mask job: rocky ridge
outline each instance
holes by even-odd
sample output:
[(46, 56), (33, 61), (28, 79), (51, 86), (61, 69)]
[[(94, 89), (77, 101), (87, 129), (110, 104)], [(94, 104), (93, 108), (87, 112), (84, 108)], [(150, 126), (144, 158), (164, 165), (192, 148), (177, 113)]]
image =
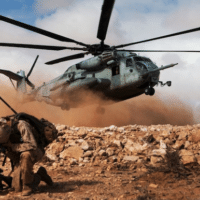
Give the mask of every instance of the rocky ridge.
[(51, 166), (52, 169), (57, 167), (78, 165), (83, 166), (89, 163), (92, 165), (97, 166), (102, 165), (107, 166), (107, 171), (126, 164), (129, 167), (134, 168), (134, 165), (145, 163), (157, 167), (165, 160), (168, 149), (171, 151), (176, 151), (179, 153), (181, 164), (186, 165), (192, 163), (200, 164), (200, 124), (183, 126), (159, 125), (146, 126), (136, 125), (132, 125), (120, 127), (113, 126), (102, 128), (78, 127), (71, 127), (64, 125), (57, 125), (58, 135), (57, 139), (46, 148), (46, 152), (47, 164)]

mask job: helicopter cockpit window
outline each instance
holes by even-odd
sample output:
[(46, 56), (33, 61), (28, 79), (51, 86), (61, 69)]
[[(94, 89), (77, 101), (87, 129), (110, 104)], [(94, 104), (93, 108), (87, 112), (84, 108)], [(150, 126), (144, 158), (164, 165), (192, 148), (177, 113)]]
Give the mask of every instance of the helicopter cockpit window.
[(116, 66), (112, 68), (112, 76), (114, 76), (120, 74), (119, 67), (120, 66)]
[(136, 67), (139, 72), (143, 72), (143, 73), (148, 71), (145, 65), (141, 63), (137, 62), (139, 63), (136, 63)]
[(144, 61), (148, 62), (152, 62), (149, 58), (141, 57), (134, 57), (135, 62), (139, 61), (143, 61), (146, 62)]
[(130, 58), (126, 60), (126, 67), (129, 67), (133, 65), (133, 63), (132, 58), (131, 60)]

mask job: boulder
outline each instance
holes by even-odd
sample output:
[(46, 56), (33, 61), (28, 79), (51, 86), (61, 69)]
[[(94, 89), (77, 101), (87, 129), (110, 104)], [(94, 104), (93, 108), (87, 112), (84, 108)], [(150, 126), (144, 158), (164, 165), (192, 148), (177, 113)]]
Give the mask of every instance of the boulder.
[(182, 160), (181, 158), (183, 164), (186, 165), (186, 164), (195, 163), (196, 161), (195, 157), (193, 156), (185, 155), (187, 156), (182, 156)]
[(108, 148), (106, 151), (107, 155), (110, 156), (114, 155), (114, 150), (112, 148)]
[(53, 161), (57, 160), (57, 156), (62, 152), (64, 148), (64, 144), (62, 143), (53, 143), (49, 145), (45, 153), (46, 157), (50, 159), (52, 161)]
[(92, 150), (93, 149), (92, 144), (91, 142), (88, 142), (84, 140), (81, 145), (81, 148), (86, 151), (88, 150)]
[(74, 158), (78, 160), (81, 156), (82, 158), (83, 153), (83, 149), (82, 151), (81, 147), (77, 146), (74, 146), (70, 147), (66, 149), (62, 152), (61, 151), (60, 158), (65, 159), (70, 158)]
[(124, 156), (123, 160), (125, 161), (129, 161), (136, 162), (139, 158), (139, 156)]

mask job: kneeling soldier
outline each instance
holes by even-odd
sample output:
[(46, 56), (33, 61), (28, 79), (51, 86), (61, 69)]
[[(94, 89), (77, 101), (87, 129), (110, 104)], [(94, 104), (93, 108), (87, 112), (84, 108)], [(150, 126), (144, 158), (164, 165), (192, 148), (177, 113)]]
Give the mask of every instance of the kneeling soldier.
[[(24, 113), (20, 113), (15, 116), (14, 119), (9, 117), (4, 118), (6, 121), (6, 123), (1, 120), (0, 127), (0, 144), (6, 148), (6, 156), (10, 158), (14, 165), (14, 171), (13, 175), (12, 186), (17, 192), (22, 191), (22, 195), (26, 196), (30, 195), (33, 191), (35, 187), (39, 185), (40, 181), (44, 181), (47, 184), (51, 186), (53, 183), (51, 177), (47, 173), (46, 169), (44, 167), (40, 167), (37, 172), (38, 173), (33, 174), (33, 167), (35, 163), (41, 160), (45, 153), (44, 148), (47, 144), (47, 139), (44, 133), (45, 132), (41, 133), (41, 127), (38, 127), (43, 123), (36, 118), (32, 116), (28, 115)], [(47, 133), (49, 130), (47, 127)]]

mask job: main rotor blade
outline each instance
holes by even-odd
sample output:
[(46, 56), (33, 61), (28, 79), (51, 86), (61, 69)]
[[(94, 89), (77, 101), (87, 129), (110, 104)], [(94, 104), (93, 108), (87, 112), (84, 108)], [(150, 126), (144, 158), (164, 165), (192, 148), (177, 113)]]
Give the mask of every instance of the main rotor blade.
[(192, 50), (193, 51), (187, 50), (119, 50), (121, 51), (136, 52), (181, 52), (185, 53), (183, 52), (195, 53), (199, 53), (200, 51), (196, 51)]
[(103, 7), (102, 5), (102, 10), (100, 20), (97, 34), (97, 38), (103, 41), (105, 40), (106, 35), (110, 19), (110, 18), (112, 11), (115, 1), (116, 0), (104, 0)]
[(149, 39), (136, 42), (125, 44), (114, 46), (112, 47), (115, 48), (120, 48), (128, 46), (137, 44), (142, 43), (143, 43), (156, 40), (162, 39), (175, 36), (180, 35), (181, 35), (194, 32), (199, 31), (200, 31), (200, 27), (192, 29), (191, 29), (179, 32), (177, 32), (175, 33), (162, 36)]
[(53, 46), (41, 45), (25, 44), (8, 43), (0, 43), (0, 46), (8, 47), (12, 47), (25, 48), (37, 49), (46, 50), (55, 50), (57, 51), (66, 49), (66, 47), (58, 46)]
[(76, 54), (68, 56), (54, 60), (44, 63), (48, 65), (56, 64), (61, 62), (75, 59), (82, 58), (85, 56), (85, 53), (78, 53), (80, 54)]
[(9, 47), (27, 48), (33, 49), (48, 50), (53, 50), (57, 51), (66, 49), (75, 50), (81, 50), (85, 51), (88, 49), (86, 48), (82, 48), (72, 47), (56, 46), (40, 45), (28, 44), (24, 44), (8, 43), (0, 43), (0, 46)]
[(27, 75), (27, 79), (29, 77), (32, 72), (33, 69), (38, 59), (39, 55), (37, 55), (37, 56), (28, 74)]
[(53, 33), (52, 32), (41, 29), (27, 24), (14, 20), (1, 15), (0, 16), (0, 20), (4, 21), (11, 24), (21, 27), (34, 32), (41, 34), (54, 39), (65, 42), (71, 42), (84, 46), (88, 47), (88, 45), (66, 37)]

